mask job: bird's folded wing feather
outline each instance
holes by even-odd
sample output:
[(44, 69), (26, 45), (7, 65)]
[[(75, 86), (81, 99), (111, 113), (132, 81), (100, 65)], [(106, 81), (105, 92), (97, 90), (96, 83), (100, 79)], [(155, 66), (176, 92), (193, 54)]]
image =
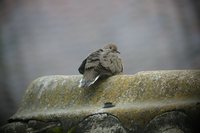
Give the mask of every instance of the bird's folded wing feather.
[(81, 73), (79, 74), (84, 74), (85, 69), (85, 65), (87, 60), (86, 58), (81, 64), (79, 68), (78, 67), (78, 71)]
[(101, 49), (99, 50), (94, 52), (90, 54), (87, 58), (86, 65), (85, 64), (85, 69), (87, 69), (94, 68), (98, 66), (100, 61), (100, 55), (102, 51)]
[(79, 70), (79, 71), (82, 75), (85, 71), (86, 70), (88, 69), (97, 67), (99, 64), (100, 58), (99, 60), (100, 56), (100, 55), (102, 51), (102, 49), (100, 49), (92, 53), (83, 61), (78, 70)]

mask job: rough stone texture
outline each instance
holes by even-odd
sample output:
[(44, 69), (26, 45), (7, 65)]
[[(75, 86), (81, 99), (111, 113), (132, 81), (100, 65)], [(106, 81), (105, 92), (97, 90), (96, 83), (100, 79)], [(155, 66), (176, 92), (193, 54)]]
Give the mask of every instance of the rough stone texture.
[(62, 128), (60, 123), (58, 122), (44, 122), (36, 120), (28, 120), (30, 121), (18, 122), (12, 122), (7, 124), (0, 128), (0, 132), (3, 133), (59, 133), (63, 132), (63, 128)]
[(121, 122), (115, 116), (105, 113), (98, 113), (100, 114), (96, 114), (89, 116), (79, 123), (77, 127), (76, 128), (76, 132), (85, 133), (85, 132), (90, 133), (127, 133), (126, 129), (122, 126)]
[(27, 130), (26, 129), (28, 128), (27, 124), (23, 122), (15, 122), (7, 124), (0, 128), (0, 132), (3, 133), (28, 133), (26, 132)]
[(147, 125), (144, 130), (145, 133), (178, 133), (192, 133), (191, 121), (188, 116), (184, 113), (179, 111), (170, 111), (172, 112), (167, 112), (157, 116), (150, 121)]
[[(181, 70), (177, 71), (154, 71), (140, 72), (134, 75), (117, 75), (101, 81), (91, 88), (83, 89), (77, 87), (81, 76), (66, 76), (58, 75), (41, 77), (32, 82), (26, 91), (22, 102), (17, 113), (10, 118), (10, 121), (22, 120), (21, 121), (32, 119), (46, 121), (58, 120), (61, 121), (68, 121), (72, 125), (77, 123), (85, 117), (92, 114), (106, 112), (110, 113), (118, 118), (121, 122), (124, 125), (128, 128), (132, 128), (133, 124), (137, 124), (143, 127), (153, 118), (157, 115), (161, 114), (164, 112), (172, 110), (183, 110), (192, 118), (199, 120), (200, 112), (200, 71), (198, 70)], [(115, 106), (111, 108), (103, 108), (105, 102), (112, 102)]]

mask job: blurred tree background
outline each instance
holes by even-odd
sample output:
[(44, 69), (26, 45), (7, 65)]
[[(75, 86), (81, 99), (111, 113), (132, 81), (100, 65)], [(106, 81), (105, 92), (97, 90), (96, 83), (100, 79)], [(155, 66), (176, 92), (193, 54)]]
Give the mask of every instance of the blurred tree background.
[(186, 69), (195, 69), (200, 68), (200, 0), (108, 0), (41, 0), (1, 0), (0, 3), (0, 103), (1, 110), (0, 114), (1, 124), (5, 123), (12, 114), (16, 112), (25, 90), (29, 83), (36, 78), (46, 75), (56, 75), (54, 74), (70, 75), (79, 74), (77, 70), (81, 62), (88, 54), (110, 42), (114, 42), (118, 45), (124, 64), (124, 74), (133, 74), (140, 71), (155, 70)]

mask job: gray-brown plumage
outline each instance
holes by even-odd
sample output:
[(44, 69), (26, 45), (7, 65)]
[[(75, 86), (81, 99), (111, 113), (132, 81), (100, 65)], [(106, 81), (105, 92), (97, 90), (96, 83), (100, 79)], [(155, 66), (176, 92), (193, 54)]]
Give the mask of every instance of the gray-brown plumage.
[(78, 70), (82, 75), (83, 73), (83, 77), (80, 81), (79, 87), (88, 87), (93, 84), (101, 77), (107, 77), (121, 73), (122, 73), (123, 69), (121, 58), (119, 57), (119, 53), (117, 50), (117, 46), (113, 44), (108, 44), (102, 49), (100, 49), (92, 53), (83, 61)]

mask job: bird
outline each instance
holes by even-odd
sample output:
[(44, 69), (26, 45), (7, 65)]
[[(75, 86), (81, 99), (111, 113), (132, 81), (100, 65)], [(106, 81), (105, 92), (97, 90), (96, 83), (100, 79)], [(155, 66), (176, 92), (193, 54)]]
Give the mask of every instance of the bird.
[(83, 75), (83, 76), (79, 82), (79, 88), (87, 88), (94, 84), (99, 78), (104, 78), (112, 76), (117, 74), (121, 74), (123, 71), (122, 59), (121, 59), (119, 55), (120, 53), (116, 45), (112, 43), (111, 43), (109, 44), (108, 44), (104, 47), (102, 49), (98, 49), (98, 50), (90, 54), (89, 55), (86, 59), (83, 60), (79, 68), (78, 69), (79, 73)]

